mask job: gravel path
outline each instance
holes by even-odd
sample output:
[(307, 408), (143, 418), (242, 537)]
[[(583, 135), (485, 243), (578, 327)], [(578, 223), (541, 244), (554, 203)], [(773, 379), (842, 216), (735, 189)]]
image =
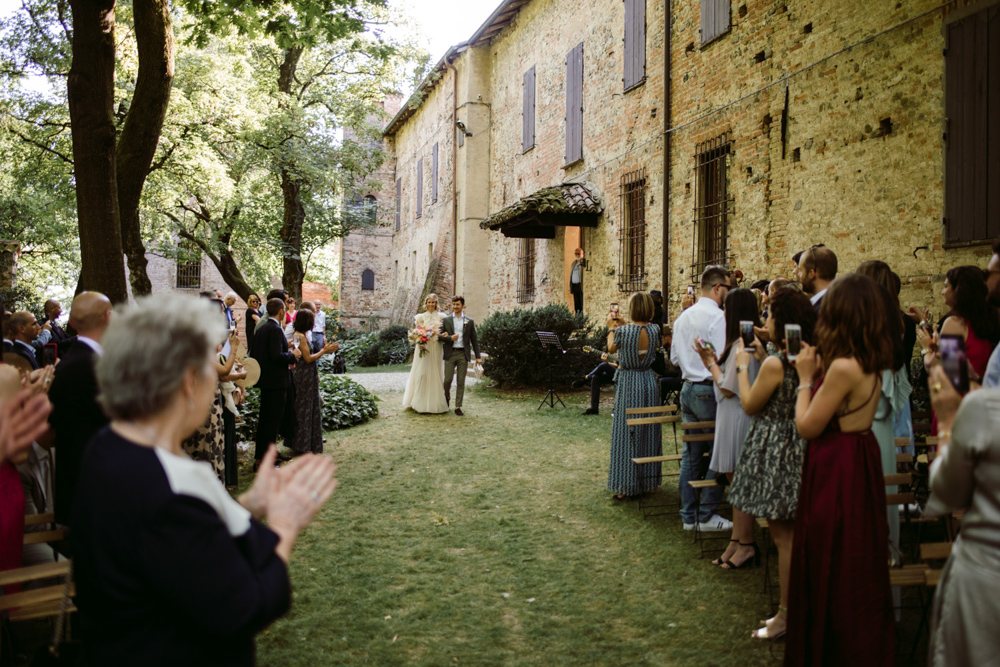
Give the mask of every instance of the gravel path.
[[(360, 373), (356, 374), (346, 373), (347, 377), (357, 382), (373, 393), (377, 395), (387, 392), (404, 392), (409, 373), (393, 372), (385, 373)], [(466, 378), (466, 388), (474, 386), (480, 381), (471, 375)]]

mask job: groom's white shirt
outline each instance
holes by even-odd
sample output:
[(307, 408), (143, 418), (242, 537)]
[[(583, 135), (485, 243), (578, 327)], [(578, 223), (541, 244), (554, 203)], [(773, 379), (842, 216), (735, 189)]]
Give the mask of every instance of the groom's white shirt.
[(458, 336), (458, 339), (453, 344), (453, 349), (464, 349), (464, 327), (465, 321), (464, 310), (461, 315), (453, 315), (453, 320), (455, 332)]

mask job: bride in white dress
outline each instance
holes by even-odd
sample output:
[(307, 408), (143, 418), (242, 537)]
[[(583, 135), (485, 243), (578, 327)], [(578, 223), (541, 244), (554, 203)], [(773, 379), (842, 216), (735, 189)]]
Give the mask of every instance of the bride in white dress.
[[(445, 398), (443, 383), (443, 350), (437, 335), (433, 335), (424, 346), (427, 352), (421, 356), (419, 348), (415, 349), (411, 371), (405, 389), (403, 401), (403, 409), (409, 408), (419, 413), (439, 414), (448, 412), (448, 405)], [(425, 301), (425, 311), (415, 316), (415, 327), (432, 328), (435, 334), (439, 333), (444, 315), (438, 311), (438, 298), (432, 292)]]

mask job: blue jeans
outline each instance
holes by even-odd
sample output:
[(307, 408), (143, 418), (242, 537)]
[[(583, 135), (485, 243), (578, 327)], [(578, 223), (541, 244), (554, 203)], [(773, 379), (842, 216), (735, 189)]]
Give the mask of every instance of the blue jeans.
[[(683, 444), (682, 458), (680, 463), (679, 494), (681, 501), (681, 516), (685, 524), (692, 524), (696, 522), (695, 512), (698, 501), (697, 491), (688, 486), (688, 481), (700, 479), (713, 479), (719, 474), (709, 469), (713, 442), (689, 442)], [(715, 421), (717, 405), (713, 387), (709, 385), (697, 385), (685, 381), (681, 390), (680, 400), (683, 422)], [(723, 487), (712, 487), (701, 491), (700, 514), (697, 518), (698, 523), (706, 521), (714, 515), (722, 497)], [(709, 432), (705, 430), (692, 430), (685, 433), (690, 434)], [(707, 452), (709, 456), (703, 456)]]

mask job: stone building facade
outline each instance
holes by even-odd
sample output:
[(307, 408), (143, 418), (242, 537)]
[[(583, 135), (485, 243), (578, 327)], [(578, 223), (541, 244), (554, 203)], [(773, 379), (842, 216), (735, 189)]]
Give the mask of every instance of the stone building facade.
[[(723, 263), (752, 279), (791, 275), (793, 253), (818, 242), (833, 248), (845, 273), (867, 259), (885, 259), (903, 279), (902, 303), (943, 310), (938, 294), (946, 269), (967, 263), (985, 266), (990, 240), (1000, 234), (1000, 165), (1000, 119), (1000, 72), (985, 67), (1000, 42), (1000, 1), (878, 0), (861, 7), (849, 0), (505, 0), (470, 40), (452, 48), (385, 129), (385, 144), (394, 167), (382, 190), (392, 201), (391, 239), (384, 240), (385, 270), (394, 272), (392, 297), (381, 302), (393, 321), (407, 321), (428, 291), (465, 294), (473, 318), (520, 305), (572, 304), (568, 286), (573, 250), (581, 245), (588, 256), (584, 284), (586, 311), (601, 318), (609, 301), (624, 301), (632, 290), (662, 289), (675, 316), (683, 293), (707, 263)], [(596, 221), (551, 197), (563, 183), (577, 183), (601, 206)], [(437, 147), (436, 179), (427, 169)]]

